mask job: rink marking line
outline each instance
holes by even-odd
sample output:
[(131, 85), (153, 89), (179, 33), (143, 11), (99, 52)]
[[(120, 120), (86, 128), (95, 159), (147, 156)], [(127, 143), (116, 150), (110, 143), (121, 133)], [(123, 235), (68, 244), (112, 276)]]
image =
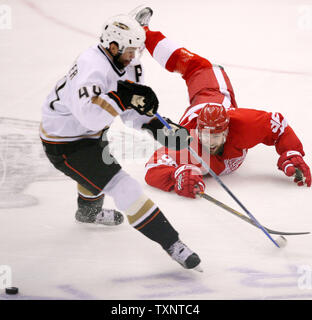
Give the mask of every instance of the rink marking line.
[(47, 20), (49, 20), (54, 23), (67, 29), (84, 35), (90, 37), (95, 38), (95, 34), (94, 36), (93, 34), (78, 28), (67, 23), (53, 16), (46, 13), (32, 2), (28, 0), (23, 0), (23, 3), (28, 7), (34, 11), (39, 15)]
[(75, 288), (73, 285), (69, 284), (64, 284), (57, 286), (57, 288), (64, 292), (71, 295), (77, 299), (86, 300), (93, 300), (97, 298), (92, 295), (91, 296), (88, 292)]
[(237, 68), (242, 69), (251, 70), (263, 72), (279, 73), (284, 74), (293, 75), (308, 76), (312, 76), (312, 73), (308, 72), (295, 71), (291, 71), (283, 70), (273, 69), (261, 67), (243, 66), (244, 65), (228, 64), (226, 63), (222, 64), (221, 62), (221, 65), (233, 68)]
[[(93, 34), (88, 32), (71, 25), (51, 15), (47, 14), (41, 9), (32, 2), (28, 0), (23, 0), (23, 3), (28, 7), (34, 11), (39, 15), (44, 18), (51, 21), (51, 22), (63, 27), (66, 29), (79, 33), (92, 38), (93, 39), (97, 37)], [(274, 69), (257, 67), (246, 66), (231, 64), (223, 63), (225, 64), (220, 64), (229, 67), (258, 71), (265, 72), (275, 73), (279, 73), (291, 75), (296, 75), (312, 77), (312, 73), (310, 72), (291, 71)]]

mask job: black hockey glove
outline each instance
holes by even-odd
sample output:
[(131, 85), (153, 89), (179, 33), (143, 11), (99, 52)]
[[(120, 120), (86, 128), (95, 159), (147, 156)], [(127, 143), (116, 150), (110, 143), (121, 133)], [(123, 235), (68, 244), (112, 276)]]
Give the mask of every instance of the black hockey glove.
[(187, 148), (192, 140), (192, 138), (189, 133), (187, 129), (179, 125), (174, 123), (168, 118), (164, 118), (171, 126), (172, 130), (169, 130), (158, 118), (154, 118), (148, 123), (142, 125), (142, 129), (147, 130), (154, 138), (156, 140), (166, 147), (175, 150), (181, 150)]
[[(153, 90), (149, 87), (144, 85), (137, 84), (127, 80), (125, 81), (118, 80), (117, 92), (114, 91), (107, 94), (121, 107), (122, 110), (126, 109), (131, 108), (135, 109), (138, 113), (142, 115), (153, 116), (157, 111), (159, 103), (156, 95)], [(116, 99), (116, 95), (119, 97)]]

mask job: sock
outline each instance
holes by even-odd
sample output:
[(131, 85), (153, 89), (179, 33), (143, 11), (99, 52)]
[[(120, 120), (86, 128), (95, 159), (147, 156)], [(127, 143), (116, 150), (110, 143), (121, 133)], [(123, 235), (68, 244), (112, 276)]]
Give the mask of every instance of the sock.
[(130, 225), (140, 232), (145, 236), (153, 241), (158, 243), (166, 250), (175, 242), (178, 240), (178, 233), (172, 226), (157, 206), (148, 198), (143, 194), (126, 212)]

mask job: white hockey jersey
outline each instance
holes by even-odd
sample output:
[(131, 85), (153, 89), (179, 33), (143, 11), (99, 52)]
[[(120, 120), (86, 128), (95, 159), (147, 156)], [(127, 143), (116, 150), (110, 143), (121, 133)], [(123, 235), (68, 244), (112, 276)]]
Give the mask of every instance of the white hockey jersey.
[(69, 71), (64, 78), (59, 81), (56, 86), (49, 94), (42, 108), (42, 121), (40, 127), (40, 135), (43, 140), (56, 142), (73, 141), (85, 138), (100, 138), (103, 129), (110, 126), (116, 116), (120, 116), (124, 123), (130, 123), (133, 128), (140, 129), (143, 123), (149, 122), (151, 118), (145, 115), (141, 115), (133, 109), (122, 110), (115, 101), (110, 98), (106, 93), (117, 90), (117, 80), (128, 80), (139, 83), (144, 83), (144, 78), (143, 69), (138, 59), (134, 59), (126, 68), (122, 70), (118, 69), (105, 49), (100, 45), (95, 45), (85, 51), (78, 57), (73, 66)]

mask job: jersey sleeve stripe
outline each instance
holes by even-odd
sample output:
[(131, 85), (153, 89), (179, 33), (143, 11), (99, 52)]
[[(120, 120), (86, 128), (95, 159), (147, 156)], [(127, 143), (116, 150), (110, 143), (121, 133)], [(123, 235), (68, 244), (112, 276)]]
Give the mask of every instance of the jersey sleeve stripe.
[(110, 91), (107, 95), (113, 100), (115, 101), (118, 106), (119, 106), (121, 110), (125, 111), (126, 109), (125, 107), (118, 96), (112, 91)]
[(94, 97), (93, 96), (91, 100), (92, 102), (92, 103), (97, 105), (99, 106), (106, 111), (111, 115), (114, 117), (118, 116), (119, 115), (117, 111), (106, 101), (100, 97), (98, 96)]

